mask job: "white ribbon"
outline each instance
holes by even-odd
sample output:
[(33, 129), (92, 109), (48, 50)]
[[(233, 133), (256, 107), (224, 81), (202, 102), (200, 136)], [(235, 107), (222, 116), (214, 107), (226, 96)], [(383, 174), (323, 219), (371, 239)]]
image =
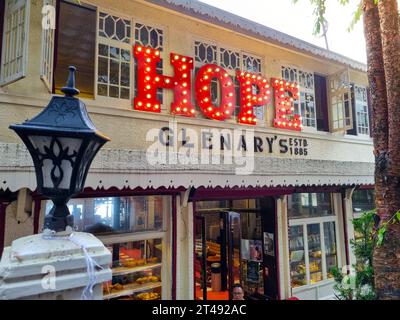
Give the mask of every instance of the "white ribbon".
[(43, 231), (43, 238), (47, 240), (68, 240), (80, 247), (83, 251), (85, 258), (87, 269), (88, 278), (88, 282), (81, 295), (81, 300), (94, 300), (93, 292), (93, 288), (96, 283), (95, 266), (102, 270), (103, 268), (90, 256), (84, 243), (80, 242), (78, 238), (72, 233), (67, 236), (55, 236), (55, 233), (48, 230)]

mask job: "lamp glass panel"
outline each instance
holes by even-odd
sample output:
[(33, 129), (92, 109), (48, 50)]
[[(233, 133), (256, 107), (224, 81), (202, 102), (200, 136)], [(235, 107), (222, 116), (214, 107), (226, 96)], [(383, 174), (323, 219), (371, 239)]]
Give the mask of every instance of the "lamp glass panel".
[(37, 151), (39, 159), (43, 161), (42, 171), (43, 179), (43, 187), (46, 188), (69, 189), (70, 185), (73, 168), (76, 164), (77, 155), (82, 144), (82, 139), (61, 137), (41, 136), (31, 135), (29, 138), (32, 144)]

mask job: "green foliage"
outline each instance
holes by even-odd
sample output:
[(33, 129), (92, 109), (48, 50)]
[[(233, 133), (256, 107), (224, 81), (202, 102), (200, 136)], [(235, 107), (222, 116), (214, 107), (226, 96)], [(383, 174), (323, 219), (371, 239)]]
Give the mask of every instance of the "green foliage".
[(351, 242), (356, 258), (356, 262), (348, 272), (336, 269), (330, 270), (334, 276), (335, 282), (334, 288), (336, 297), (340, 300), (371, 300), (376, 298), (374, 287), (374, 271), (372, 266), (373, 252), (374, 248), (377, 244), (379, 236), (376, 238), (375, 221), (376, 212), (374, 210), (363, 213), (359, 219), (354, 219), (353, 222), (355, 233), (357, 235), (356, 240), (352, 240)]
[[(321, 28), (322, 24), (327, 22), (325, 15), (326, 11), (325, 2), (327, 0), (309, 0), (314, 7), (314, 14), (316, 18), (314, 26), (313, 35), (321, 35)], [(353, 17), (347, 29), (348, 33), (353, 30), (355, 25), (359, 22), (363, 13), (362, 8), (362, 0), (359, 1), (357, 8), (353, 14)], [(339, 3), (344, 6), (349, 5), (350, 0), (338, 0)], [(378, 4), (378, 0), (374, 0), (374, 4)], [(293, 0), (293, 3), (297, 3), (299, 0)]]
[[(320, 34), (325, 32), (324, 28), (324, 24), (325, 26), (327, 25), (327, 21), (325, 18), (326, 8), (325, 4), (327, 0), (309, 0), (312, 5), (314, 6), (314, 10), (313, 13), (315, 17), (313, 35), (320, 35)], [(293, 0), (293, 3), (295, 4), (299, 1), (297, 0)], [(339, 0), (342, 1), (347, 1), (345, 0)]]

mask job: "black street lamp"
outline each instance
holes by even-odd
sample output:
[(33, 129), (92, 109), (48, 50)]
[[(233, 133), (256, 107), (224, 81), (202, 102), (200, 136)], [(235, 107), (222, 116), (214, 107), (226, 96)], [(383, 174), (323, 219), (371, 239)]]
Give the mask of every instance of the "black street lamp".
[(67, 203), (72, 196), (82, 191), (90, 165), (96, 154), (105, 143), (111, 139), (98, 132), (88, 115), (85, 104), (74, 96), (80, 93), (75, 87), (75, 72), (76, 68), (71, 66), (69, 70), (69, 75), (67, 86), (60, 89), (66, 96), (53, 96), (49, 104), (42, 112), (32, 119), (26, 121), (22, 124), (15, 124), (10, 126), (20, 137), (26, 146), (33, 160), (37, 181), (37, 191), (52, 200), (54, 204), (49, 214), (45, 217), (44, 228), (58, 232), (66, 230), (67, 226), (73, 227), (73, 215), (70, 214)]

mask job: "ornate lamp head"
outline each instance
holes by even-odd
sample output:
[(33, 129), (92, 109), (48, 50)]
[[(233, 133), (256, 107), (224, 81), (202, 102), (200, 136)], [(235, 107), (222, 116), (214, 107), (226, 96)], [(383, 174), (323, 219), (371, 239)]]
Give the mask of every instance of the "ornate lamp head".
[(83, 190), (88, 171), (93, 159), (102, 146), (110, 139), (98, 131), (90, 119), (84, 103), (74, 96), (80, 93), (75, 87), (75, 72), (76, 68), (71, 66), (67, 85), (61, 89), (65, 96), (54, 96), (46, 108), (34, 118), (21, 124), (15, 124), (10, 126), (21, 138), (31, 155), (35, 167), (37, 182), (37, 191), (52, 200), (54, 205), (50, 213), (45, 219), (44, 228), (56, 231), (65, 231), (67, 226), (73, 227), (73, 217), (70, 213), (66, 204), (71, 197)]

